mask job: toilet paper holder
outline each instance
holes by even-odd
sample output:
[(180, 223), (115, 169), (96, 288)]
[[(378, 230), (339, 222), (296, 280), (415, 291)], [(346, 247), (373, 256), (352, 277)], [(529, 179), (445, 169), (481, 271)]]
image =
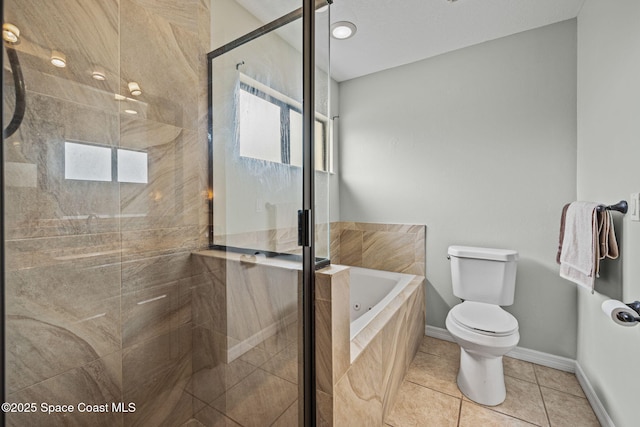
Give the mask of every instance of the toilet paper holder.
[(639, 315), (634, 317), (631, 313), (621, 312), (615, 316), (621, 321), (627, 323), (633, 323), (640, 322), (640, 301), (635, 301), (631, 303), (625, 303), (628, 307), (635, 311)]

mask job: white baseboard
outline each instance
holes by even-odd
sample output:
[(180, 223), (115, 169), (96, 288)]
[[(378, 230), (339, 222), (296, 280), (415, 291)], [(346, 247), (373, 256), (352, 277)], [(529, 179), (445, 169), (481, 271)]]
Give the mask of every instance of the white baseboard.
[(425, 327), (425, 335), (447, 341), (454, 342), (453, 338), (449, 332), (449, 331), (445, 329), (427, 325)]
[[(563, 371), (570, 372), (575, 374), (592, 408), (602, 427), (615, 427), (615, 425), (598, 397), (581, 367), (575, 360), (525, 348), (517, 347), (512, 351), (508, 352), (507, 356)], [(454, 342), (453, 337), (446, 329), (425, 325), (425, 335), (443, 340)]]
[(592, 408), (602, 427), (616, 427), (613, 421), (610, 417), (585, 374), (579, 363), (576, 362), (576, 376)]
[[(576, 371), (576, 364), (575, 360), (542, 352), (521, 347), (517, 347), (506, 355), (508, 356), (517, 359), (560, 370), (573, 373)], [(425, 330), (425, 335), (444, 340), (454, 342), (454, 341), (450, 333), (445, 329), (426, 325)]]

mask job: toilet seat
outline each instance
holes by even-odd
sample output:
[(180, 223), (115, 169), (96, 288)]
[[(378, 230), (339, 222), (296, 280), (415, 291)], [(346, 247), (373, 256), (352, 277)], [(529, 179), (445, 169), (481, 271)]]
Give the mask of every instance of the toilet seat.
[(466, 301), (453, 307), (449, 312), (451, 319), (459, 326), (463, 328), (483, 335), (494, 336), (509, 336), (518, 331), (518, 323), (516, 318), (497, 305), (471, 301)]

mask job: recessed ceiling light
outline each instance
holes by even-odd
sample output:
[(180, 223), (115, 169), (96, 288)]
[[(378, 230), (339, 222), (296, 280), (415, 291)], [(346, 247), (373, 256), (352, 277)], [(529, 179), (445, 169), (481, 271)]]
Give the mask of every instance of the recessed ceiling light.
[(92, 78), (96, 80), (102, 81), (106, 80), (106, 76), (105, 73), (99, 70), (94, 70), (92, 73)]
[(335, 23), (331, 25), (331, 34), (334, 38), (342, 40), (347, 39), (351, 37), (355, 34), (357, 30), (356, 26), (352, 23), (347, 21), (341, 21)]
[(142, 94), (141, 88), (137, 82), (129, 82), (128, 84), (128, 88), (130, 92), (130, 94), (134, 96), (138, 96)]
[(2, 27), (3, 31), (3, 39), (8, 42), (11, 43), (17, 43), (19, 38), (20, 32), (20, 30), (14, 25), (9, 23), (5, 23)]
[(129, 114), (134, 115), (138, 114), (139, 113), (135, 110), (131, 109), (125, 109), (124, 112)]
[(66, 67), (66, 58), (65, 54), (56, 50), (52, 50), (51, 56), (50, 58), (51, 64), (59, 68), (63, 68)]

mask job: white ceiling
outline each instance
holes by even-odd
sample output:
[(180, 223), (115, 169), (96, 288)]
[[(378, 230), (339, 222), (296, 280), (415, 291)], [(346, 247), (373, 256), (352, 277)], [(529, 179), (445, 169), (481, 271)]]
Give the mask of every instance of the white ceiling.
[[(576, 17), (585, 0), (459, 0), (452, 2), (445, 0), (334, 0), (330, 13), (330, 22), (347, 20), (354, 23), (358, 29), (356, 35), (348, 40), (331, 40), (331, 74), (338, 81), (343, 81), (509, 35), (558, 22)], [(301, 0), (236, 0), (263, 22), (268, 22), (301, 6)], [(292, 44), (299, 45), (299, 32), (292, 28), (283, 28), (279, 33)], [(327, 20), (326, 16), (317, 15), (319, 24)], [(317, 42), (320, 53), (324, 51), (322, 43)]]

